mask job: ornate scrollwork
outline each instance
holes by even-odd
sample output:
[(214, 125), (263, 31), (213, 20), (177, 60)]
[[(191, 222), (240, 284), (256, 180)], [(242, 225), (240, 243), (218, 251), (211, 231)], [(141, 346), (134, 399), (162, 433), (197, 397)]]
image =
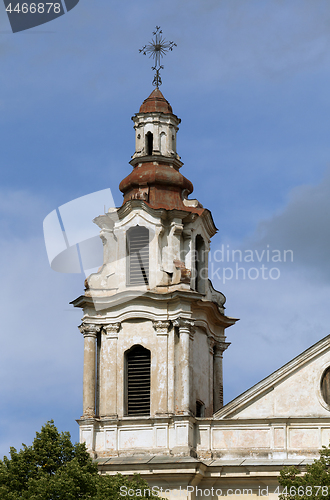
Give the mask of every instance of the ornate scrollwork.
[(107, 335), (110, 336), (118, 334), (119, 330), (120, 330), (121, 324), (120, 322), (115, 322), (117, 323), (108, 324), (104, 326), (104, 329)]
[(99, 325), (92, 324), (83, 322), (78, 328), (85, 338), (86, 337), (96, 337), (97, 334), (100, 330), (101, 326)]
[(214, 347), (216, 343), (215, 339), (214, 338), (209, 336), (207, 339), (208, 340), (209, 350), (211, 354), (214, 354)]
[(170, 321), (154, 321), (153, 324), (153, 326), (155, 330), (157, 335), (162, 334), (164, 335), (165, 333), (167, 336), (170, 325)]
[(194, 321), (187, 318), (178, 318), (173, 321), (174, 326), (179, 328), (179, 332), (186, 331), (189, 333), (190, 340), (194, 340), (195, 329), (194, 326)]
[(229, 342), (219, 341), (215, 341), (215, 348), (214, 352), (215, 356), (219, 356), (221, 357), (223, 356), (223, 352), (228, 348), (230, 344)]

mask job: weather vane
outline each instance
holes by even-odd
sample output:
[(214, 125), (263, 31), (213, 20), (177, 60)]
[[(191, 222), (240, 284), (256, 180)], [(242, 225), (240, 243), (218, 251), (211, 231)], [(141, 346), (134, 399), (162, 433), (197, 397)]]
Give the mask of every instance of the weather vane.
[(156, 72), (154, 77), (153, 84), (155, 86), (158, 88), (162, 83), (160, 75), (160, 70), (164, 68), (161, 64), (161, 59), (168, 51), (172, 51), (177, 44), (171, 41), (166, 41), (162, 35), (162, 31), (159, 26), (156, 26), (156, 30), (152, 33), (154, 37), (150, 43), (146, 45), (138, 51), (141, 52), (145, 55), (150, 54), (149, 57), (153, 57), (154, 61), (154, 65), (151, 69)]

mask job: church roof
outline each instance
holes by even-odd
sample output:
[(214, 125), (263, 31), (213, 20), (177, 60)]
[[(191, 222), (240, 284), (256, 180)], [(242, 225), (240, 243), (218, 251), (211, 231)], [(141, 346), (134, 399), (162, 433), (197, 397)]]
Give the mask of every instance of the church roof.
[(155, 88), (148, 98), (144, 100), (144, 101), (140, 108), (139, 112), (142, 113), (158, 112), (167, 113), (173, 114), (172, 108), (170, 104), (164, 97), (162, 93), (159, 88)]

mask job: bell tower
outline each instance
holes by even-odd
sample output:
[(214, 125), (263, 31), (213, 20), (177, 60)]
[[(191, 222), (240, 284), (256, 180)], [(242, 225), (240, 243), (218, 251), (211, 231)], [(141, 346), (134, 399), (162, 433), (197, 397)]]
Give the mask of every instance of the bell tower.
[(177, 153), (176, 137), (180, 120), (157, 87), (144, 102), (133, 118), (136, 148), (131, 161), (132, 171), (119, 185), (124, 197), (122, 206), (96, 218), (104, 248), (104, 265), (86, 280), (86, 292), (72, 303), (83, 309), (83, 318), (80, 330), (84, 337), (83, 413), (79, 420), (81, 441), (85, 441), (90, 452), (97, 457), (148, 455), (196, 456), (196, 426), (205, 418), (209, 419), (223, 404), (222, 356), (227, 347), (225, 329), (237, 321), (225, 315), (225, 296), (214, 289), (208, 277), (208, 256), (211, 238), (217, 231), (210, 212), (196, 200), (187, 198), (193, 191), (193, 184), (180, 173), (182, 163)]

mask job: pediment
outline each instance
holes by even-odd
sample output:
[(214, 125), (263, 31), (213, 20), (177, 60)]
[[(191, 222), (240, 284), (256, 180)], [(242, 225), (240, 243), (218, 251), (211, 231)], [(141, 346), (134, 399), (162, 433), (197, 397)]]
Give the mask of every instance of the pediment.
[(330, 407), (325, 401), (321, 393), (321, 382), (323, 374), (330, 365), (330, 335), (315, 344), (305, 351), (261, 381), (227, 404), (213, 415), (215, 419), (237, 419), (286, 418), (295, 417), (299, 418), (316, 417), (330, 417)]

